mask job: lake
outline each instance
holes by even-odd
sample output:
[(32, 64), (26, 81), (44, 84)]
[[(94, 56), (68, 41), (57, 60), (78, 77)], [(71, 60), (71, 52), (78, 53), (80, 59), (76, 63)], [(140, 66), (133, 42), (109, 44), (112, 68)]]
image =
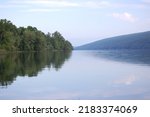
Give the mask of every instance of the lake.
[(145, 100), (150, 99), (150, 51), (148, 50), (102, 50), (98, 51), (83, 51), (61, 52), (58, 51), (54, 52), (50, 52), (46, 51), (42, 52), (21, 53), (15, 53), (0, 55), (0, 99), (3, 100), (11, 99), (14, 100), (22, 99), (26, 100), (33, 99), (41, 99), (45, 100), (49, 99), (76, 100), (99, 100), (103, 99), (105, 100), (110, 99), (114, 100), (118, 99), (135, 100), (139, 99)]

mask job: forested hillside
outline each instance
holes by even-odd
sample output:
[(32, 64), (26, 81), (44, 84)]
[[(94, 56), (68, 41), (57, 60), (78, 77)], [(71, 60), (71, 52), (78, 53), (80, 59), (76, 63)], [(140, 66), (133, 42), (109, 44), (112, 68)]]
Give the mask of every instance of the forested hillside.
[(17, 28), (12, 22), (5, 19), (1, 19), (0, 22), (0, 51), (39, 51), (47, 49), (52, 50), (72, 50), (73, 48), (70, 42), (64, 39), (64, 37), (57, 31), (51, 34), (51, 33), (44, 34), (43, 32), (39, 30), (35, 27), (29, 26), (25, 28), (26, 27), (21, 27)]
[(87, 44), (86, 44), (82, 46), (77, 47), (74, 49), (83, 50), (93, 50), (108, 49), (150, 49), (150, 31), (146, 31), (148, 32), (144, 32), (132, 34), (125, 35), (113, 37), (101, 40)]

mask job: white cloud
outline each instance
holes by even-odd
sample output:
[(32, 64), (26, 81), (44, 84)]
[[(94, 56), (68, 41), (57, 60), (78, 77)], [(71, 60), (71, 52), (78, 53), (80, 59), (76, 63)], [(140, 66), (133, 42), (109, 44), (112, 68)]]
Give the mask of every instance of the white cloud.
[(78, 7), (79, 5), (78, 3), (72, 2), (65, 0), (21, 0), (23, 1), (19, 0), (14, 0), (10, 1), (5, 4), (4, 3), (1, 7), (0, 5), (0, 9), (2, 7), (13, 8), (15, 8), (11, 6), (16, 6), (16, 8), (20, 6), (24, 6), (23, 5), (27, 7), (25, 8), (26, 7), (21, 7), (20, 11), (23, 12), (21, 11), (26, 12), (50, 12), (61, 11), (61, 9), (66, 8)]
[(53, 12), (60, 11), (64, 8), (68, 8), (77, 7), (80, 5), (78, 3), (67, 1), (69, 0), (12, 0), (10, 1), (5, 1), (4, 3), (0, 4), (0, 9), (10, 9), (14, 10), (17, 9), (17, 11), (24, 12)]
[(34, 6), (39, 5), (45, 7), (47, 6), (52, 7), (74, 7), (78, 6), (78, 4), (73, 2), (71, 2), (64, 0), (27, 0), (23, 1), (23, 0), (22, 1), (14, 0), (15, 1), (11, 1), (11, 3), (16, 4), (21, 4), (32, 5), (36, 5)]
[[(71, 8), (106, 8), (123, 8), (121, 7), (128, 8), (128, 7), (135, 8), (141, 8), (144, 6), (140, 4), (118, 3), (119, 2), (111, 2), (107, 0), (93, 0), (81, 1), (59, 0), (10, 0), (12, 1), (7, 1), (0, 5), (0, 8), (16, 8), (20, 7), (22, 12), (24, 10), (30, 11), (34, 11), (36, 12), (41, 11), (45, 12), (48, 11), (52, 11), (52, 9), (56, 9)], [(133, 18), (130, 14), (126, 13), (122, 14), (124, 15), (114, 13), (113, 16), (116, 17), (120, 17), (120, 19), (124, 19), (121, 17), (125, 17), (126, 21), (130, 21), (133, 22), (134, 20)], [(147, 0), (142, 0), (145, 1), (149, 1)], [(36, 10), (37, 9), (41, 9), (40, 10)], [(32, 9), (36, 9), (34, 10)]]
[(42, 7), (47, 7), (56, 8), (71, 7), (81, 7), (85, 8), (83, 7), (94, 8), (102, 8), (110, 6), (110, 3), (107, 1), (95, 1), (89, 0), (91, 1), (86, 1), (82, 2), (82, 1), (77, 2), (73, 2), (68, 0), (21, 0), (23, 1), (17, 0), (13, 0), (8, 3), (19, 5), (22, 4), (30, 6), (38, 6), (40, 5)]
[(136, 18), (131, 14), (127, 12), (123, 12), (125, 13), (112, 13), (112, 15), (113, 17), (124, 21), (131, 22), (135, 22), (136, 20)]
[[(76, 8), (104, 8), (109, 6), (110, 4), (109, 2), (105, 1), (82, 1), (74, 2), (67, 0), (21, 0), (23, 1), (17, 0), (13, 0), (8, 3), (11, 5), (15, 5), (15, 6), (19, 5), (17, 6), (23, 5), (27, 6), (27, 9), (20, 10), (23, 11), (27, 10), (25, 11), (29, 12), (44, 12), (59, 11), (55, 9), (71, 8), (75, 7)], [(52, 10), (53, 9), (55, 10)]]
[(53, 12), (60, 11), (60, 9), (48, 9), (40, 8), (42, 9), (38, 8), (40, 9), (31, 9), (24, 11), (27, 12), (39, 12), (37, 13), (42, 12)]
[(110, 3), (107, 1), (88, 1), (82, 4), (83, 7), (98, 8), (102, 8), (110, 6)]

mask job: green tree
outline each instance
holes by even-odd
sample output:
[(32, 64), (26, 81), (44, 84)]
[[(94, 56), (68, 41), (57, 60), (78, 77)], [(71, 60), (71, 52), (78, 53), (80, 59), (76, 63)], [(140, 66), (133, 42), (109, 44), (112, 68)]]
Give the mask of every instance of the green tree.
[(73, 49), (71, 44), (70, 42), (65, 40), (63, 36), (57, 31), (51, 34), (52, 33), (45, 34), (41, 31), (36, 28), (37, 27), (27, 26), (27, 28), (21, 27), (17, 28), (16, 26), (12, 24), (12, 22), (5, 19), (1, 19), (0, 22), (0, 49), (8, 50), (8, 51), (12, 50), (27, 51), (39, 51), (47, 49), (52, 50), (71, 50)]

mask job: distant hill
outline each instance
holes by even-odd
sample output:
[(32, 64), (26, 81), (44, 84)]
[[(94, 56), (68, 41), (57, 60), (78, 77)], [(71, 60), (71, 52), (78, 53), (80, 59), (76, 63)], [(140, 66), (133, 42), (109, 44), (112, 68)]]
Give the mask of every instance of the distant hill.
[(136, 33), (132, 34), (124, 35), (108, 38), (100, 40), (87, 44), (73, 48), (76, 50), (93, 50), (108, 49), (150, 49), (150, 31), (148, 31), (146, 32)]

